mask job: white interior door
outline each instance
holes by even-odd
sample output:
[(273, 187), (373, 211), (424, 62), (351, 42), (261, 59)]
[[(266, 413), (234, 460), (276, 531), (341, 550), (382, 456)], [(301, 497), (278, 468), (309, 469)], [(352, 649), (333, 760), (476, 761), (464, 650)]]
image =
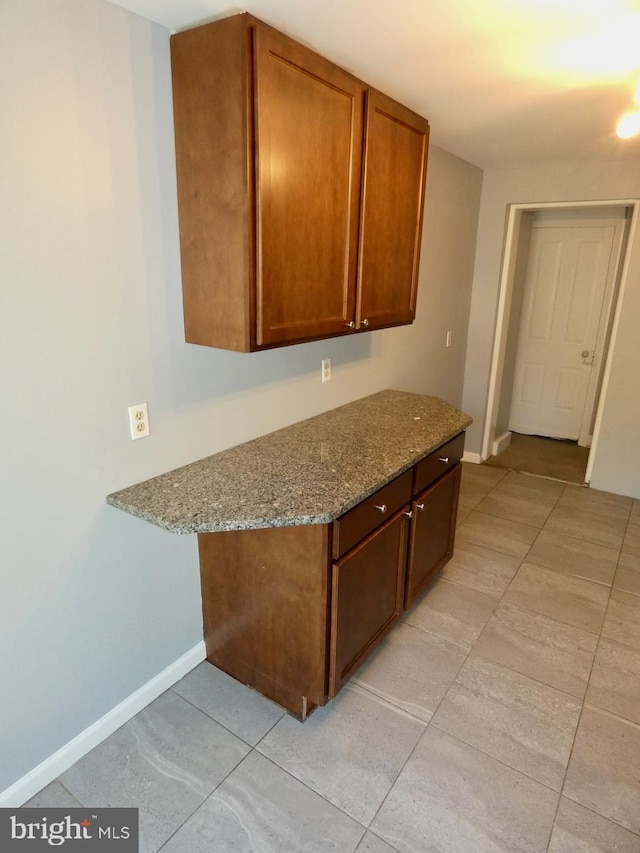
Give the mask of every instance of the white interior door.
[(616, 224), (573, 224), (551, 225), (533, 223), (526, 273), (509, 427), (512, 431), (576, 440), (580, 437), (585, 415), (585, 405), (593, 371), (597, 370), (601, 353), (596, 351), (599, 337), (603, 341), (607, 312), (603, 310), (613, 289), (619, 243)]

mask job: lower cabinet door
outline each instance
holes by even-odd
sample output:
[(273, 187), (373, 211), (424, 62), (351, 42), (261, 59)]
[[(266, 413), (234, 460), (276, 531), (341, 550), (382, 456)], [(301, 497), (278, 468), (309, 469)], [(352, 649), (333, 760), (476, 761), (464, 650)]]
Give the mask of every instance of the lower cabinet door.
[(332, 699), (398, 618), (402, 610), (408, 530), (407, 506), (339, 560), (332, 567), (331, 631), (329, 684), (328, 695)]
[(455, 467), (445, 474), (434, 484), (417, 496), (412, 503), (412, 516), (404, 607), (409, 608), (435, 574), (452, 557), (461, 471), (459, 462)]

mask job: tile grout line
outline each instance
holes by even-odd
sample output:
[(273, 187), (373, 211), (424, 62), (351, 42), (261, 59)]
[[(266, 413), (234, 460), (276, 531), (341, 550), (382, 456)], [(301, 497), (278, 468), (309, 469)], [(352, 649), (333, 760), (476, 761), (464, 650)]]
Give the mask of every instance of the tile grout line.
[(455, 579), (447, 577), (443, 574), (444, 568), (434, 578), (432, 583), (426, 588), (431, 588), (438, 580), (457, 587), (462, 587), (466, 590), (470, 590), (479, 595), (500, 600), (501, 595), (497, 595), (471, 587)]
[(562, 796), (561, 791), (557, 790), (546, 783), (542, 782), (523, 770), (515, 767), (502, 759), (495, 756), (478, 746), (467, 741), (462, 737), (443, 728), (436, 723), (433, 723), (433, 728), (451, 738), (503, 766), (551, 792), (560, 798)]
[[(554, 504), (548, 514), (544, 525), (542, 525), (539, 529), (535, 539), (534, 539), (524, 557), (522, 558), (515, 554), (509, 554), (508, 552), (500, 551), (488, 547), (482, 543), (476, 542), (472, 539), (469, 539), (469, 541), (479, 547), (487, 548), (495, 553), (513, 557), (516, 559), (520, 559), (520, 564), (504, 592), (502, 598), (505, 595), (513, 583), (524, 562), (528, 562), (531, 564), (555, 573), (561, 576), (565, 575), (607, 587), (611, 590), (615, 581), (615, 577), (617, 573), (622, 552), (622, 543), (619, 549), (614, 548), (611, 546), (600, 545), (600, 547), (605, 547), (618, 552), (618, 556), (611, 584), (609, 584), (589, 578), (585, 578), (581, 576), (566, 572), (559, 571), (553, 567), (543, 565), (533, 561), (529, 561), (528, 557), (542, 533), (545, 532), (545, 528), (546, 522), (553, 511), (557, 506), (567, 489), (571, 489), (572, 485), (568, 484), (560, 493), (556, 499)], [(602, 625), (598, 632), (588, 631), (563, 620), (552, 617), (526, 607), (522, 605), (522, 609), (554, 620), (562, 624), (564, 624), (583, 630), (587, 633), (598, 636), (602, 629)], [(585, 542), (592, 544), (600, 544), (598, 543), (589, 543), (589, 540), (583, 539), (576, 537), (566, 536), (574, 541)], [(629, 518), (627, 522), (627, 528), (630, 523), (632, 506), (629, 508)], [(485, 497), (489, 497), (497, 486), (494, 486), (487, 494)], [(494, 517), (509, 521), (514, 519), (507, 519), (502, 516), (496, 515)], [(606, 612), (610, 596), (609, 594), (604, 610), (606, 615)], [(553, 534), (556, 535), (565, 537), (565, 534)], [(519, 524), (523, 522), (515, 522)], [(554, 531), (546, 531), (550, 533)]]
[[(426, 724), (423, 731), (393, 780), (391, 785), (372, 818), (367, 828), (370, 829), (394, 788), (401, 774), (410, 760), (432, 724), (433, 719), (438, 710), (458, 676), (462, 668), (466, 663), (478, 638), (476, 640), (466, 654), (452, 678), (447, 689), (440, 700), (437, 704), (429, 720)], [(415, 626), (409, 625), (417, 630), (423, 630)], [(434, 636), (425, 631), (422, 632), (430, 636)], [(442, 732), (438, 727), (434, 725), (434, 728)], [(447, 641), (454, 645), (453, 641)], [(440, 579), (440, 572), (437, 579)]]
[[(545, 529), (545, 527), (540, 527), (536, 538), (529, 548), (526, 559), (534, 544), (542, 533), (551, 534), (560, 538), (564, 538), (587, 545), (592, 545), (621, 553), (622, 545), (619, 549), (610, 545), (606, 545), (583, 538), (578, 537)], [(504, 556), (510, 556), (520, 560), (519, 555), (499, 550), (484, 543), (477, 542), (464, 536), (468, 541), (477, 546)], [(501, 520), (510, 521), (511, 519), (504, 518)], [(542, 565), (545, 568), (553, 568), (551, 567)], [(597, 583), (605, 583), (598, 581), (593, 581)], [(492, 516), (496, 518), (501, 518), (498, 516)], [(589, 580), (594, 580), (589, 578), (583, 578)], [(582, 576), (575, 575), (577, 578)]]
[[(563, 777), (558, 806), (554, 820), (554, 826), (557, 819), (557, 815), (562, 797), (568, 799), (593, 813), (617, 826), (623, 826), (610, 817), (606, 817), (564, 794), (567, 776), (574, 750), (578, 732), (582, 721), (585, 705), (592, 705), (586, 701), (597, 656), (603, 638), (602, 635), (614, 588), (615, 579), (618, 569), (624, 540), (624, 536), (619, 550), (613, 577), (604, 611), (603, 621), (597, 636), (597, 642), (586, 683), (585, 693), (581, 703), (580, 713), (574, 734), (568, 760)], [(625, 528), (625, 535), (629, 525), (633, 503), (629, 509), (629, 514)], [(622, 827), (624, 830), (628, 827)]]
[[(74, 795), (62, 781), (60, 777), (58, 777), (52, 781), (57, 781), (66, 792), (76, 800), (80, 803), (83, 808), (90, 808), (87, 806), (75, 795)], [(24, 803), (23, 806), (24, 808)]]
[[(527, 560), (528, 555), (534, 546), (538, 538), (543, 531), (542, 527), (531, 545), (524, 558), (520, 558), (516, 555), (506, 553), (497, 551), (495, 549), (487, 548), (487, 550), (490, 550), (494, 553), (512, 557), (520, 560), (519, 565), (504, 591), (498, 598), (498, 603), (494, 609), (494, 611), (475, 641), (469, 653), (469, 656), (473, 652), (481, 658), (495, 664), (496, 662), (476, 650), (475, 647), (480, 638), (486, 629), (497, 608), (502, 604), (504, 598), (516, 577), (522, 566)], [(519, 605), (509, 605), (533, 614), (541, 616), (562, 625), (566, 625), (569, 627), (573, 627), (593, 636), (599, 636), (599, 632), (590, 632), (576, 626), (572, 625), (554, 617), (549, 616)], [(531, 680), (555, 690), (578, 701), (583, 701), (578, 697), (552, 685), (549, 685), (530, 675), (526, 675), (527, 678), (531, 678)], [(501, 662), (499, 665), (511, 671), (521, 675), (525, 675), (507, 664)], [(564, 493), (565, 489), (563, 489), (556, 500), (556, 504), (558, 503)], [(487, 547), (479, 543), (471, 542), (481, 547)], [(494, 487), (488, 492), (487, 496), (492, 492)], [(471, 587), (465, 587), (469, 589), (475, 589)], [(466, 586), (463, 584), (459, 583), (460, 586)], [(541, 566), (541, 568), (547, 568), (549, 567)], [(605, 605), (605, 614), (606, 610), (607, 605)], [(455, 581), (450, 581), (451, 583), (455, 583)], [(602, 584), (604, 586), (608, 586), (610, 585)], [(557, 572), (558, 575), (563, 573)], [(586, 693), (586, 685), (585, 687), (585, 695)], [(504, 603), (509, 604), (509, 602), (504, 602)], [(533, 565), (539, 565), (534, 563)], [(575, 577), (574, 575), (569, 577)], [(588, 678), (587, 680), (587, 686), (588, 684)]]
[(160, 846), (155, 849), (154, 853), (160, 853), (170, 841), (186, 824), (215, 793), (218, 789), (229, 777), (246, 759), (250, 755), (252, 750), (251, 750), (245, 755), (241, 759), (225, 776), (198, 805), (182, 822)]
[[(540, 685), (563, 695), (564, 696), (577, 702), (584, 702), (582, 698), (566, 691), (554, 685), (551, 685), (546, 682), (542, 681), (534, 676), (521, 672), (513, 667), (501, 661), (497, 661), (474, 649), (471, 649), (475, 656), (486, 662), (505, 669), (530, 680), (536, 684)], [(586, 686), (585, 693), (586, 695)]]
[[(514, 608), (543, 618), (582, 632), (598, 639), (601, 629), (601, 628), (596, 631), (586, 629), (566, 621), (555, 616), (550, 616), (547, 614), (533, 609), (522, 604), (515, 604), (507, 600), (504, 604)], [(607, 604), (604, 606), (603, 621), (608, 603), (607, 599)], [(508, 589), (511, 587), (511, 581), (510, 583)], [(538, 567), (542, 568), (546, 567)]]
[[(591, 706), (599, 710), (599, 705), (593, 705), (587, 702), (586, 699), (596, 659), (601, 642), (603, 638), (602, 635), (607, 614), (614, 589), (614, 585), (617, 574), (624, 545), (624, 541), (630, 525), (632, 517), (633, 503), (629, 508), (629, 513), (625, 527), (625, 529), (619, 549), (614, 549), (609, 546), (600, 546), (603, 547), (608, 547), (612, 550), (617, 550), (618, 553), (611, 584), (604, 584), (597, 581), (592, 581), (608, 588), (609, 592), (608, 591), (607, 601), (604, 608), (602, 623), (598, 632), (597, 633), (591, 632), (585, 632), (597, 637), (596, 645), (589, 670), (589, 673), (586, 680), (585, 690), (582, 699), (565, 693), (575, 700), (580, 701), (580, 712), (574, 733), (570, 750), (561, 785), (556, 808), (549, 838), (546, 849), (548, 853), (552, 838), (561, 802), (563, 797), (572, 801), (575, 802), (571, 797), (566, 797), (564, 790), (569, 767), (572, 758), (578, 731), (581, 723), (585, 705)], [(502, 604), (502, 600), (510, 587), (521, 568), (523, 563), (528, 561), (527, 558), (535, 543), (544, 529), (544, 525), (540, 530), (536, 538), (532, 544), (513, 577), (509, 583), (500, 601)], [(613, 818), (602, 815), (585, 806), (581, 803), (577, 804), (586, 809), (592, 813), (605, 820), (607, 820), (614, 825), (631, 832), (636, 836), (637, 834), (620, 824), (615, 820)], [(601, 709), (602, 711), (632, 724), (633, 724), (633, 721), (626, 720), (626, 718), (618, 714), (614, 714), (606, 709)], [(549, 515), (556, 507), (564, 494), (565, 494), (566, 488), (572, 488), (568, 485), (558, 497), (554, 506)], [(566, 538), (572, 539), (578, 541), (588, 542), (588, 540), (582, 540), (575, 537), (567, 536)], [(547, 568), (552, 571), (556, 571), (551, 567), (540, 566), (543, 568)], [(491, 663), (491, 659), (484, 658), (479, 652), (475, 652), (481, 657), (490, 661)], [(519, 674), (523, 674), (509, 667), (506, 667)], [(569, 624), (556, 619), (560, 624)], [(624, 643), (620, 643), (621, 647), (626, 647)], [(529, 609), (523, 606), (522, 610), (527, 610)], [(579, 578), (583, 580), (592, 580), (585, 578)], [(438, 729), (437, 724), (434, 723), (434, 727)], [(487, 496), (491, 494), (492, 488), (487, 495)], [(574, 577), (578, 577), (580, 576), (569, 575)], [(560, 535), (565, 536), (565, 534), (555, 534)], [(555, 617), (549, 617), (545, 617), (553, 619)], [(595, 545), (600, 543), (591, 543)], [(533, 565), (537, 565), (536, 563), (532, 563)], [(537, 611), (529, 611), (534, 613)], [(541, 616), (545, 614), (537, 614)], [(578, 626), (570, 626), (574, 628)], [(544, 684), (544, 682), (540, 682), (538, 683)], [(461, 742), (466, 743), (466, 740)], [(523, 775), (528, 776), (528, 773)], [(635, 726), (640, 725), (636, 723)], [(547, 522), (549, 517), (547, 516)], [(480, 544), (479, 542), (474, 544)], [(496, 553), (502, 553), (501, 551)], [(584, 630), (583, 628), (578, 630)], [(557, 687), (552, 689), (558, 689)]]
[[(418, 746), (421, 742), (429, 729), (430, 725), (437, 731), (441, 732), (450, 737), (452, 737), (462, 743), (466, 746), (494, 760), (513, 771), (541, 785), (547, 789), (558, 795), (558, 803), (560, 802), (561, 792), (555, 791), (537, 780), (533, 779), (524, 772), (512, 767), (499, 759), (473, 745), (468, 743), (462, 739), (442, 729), (435, 723), (433, 721), (440, 707), (446, 698), (449, 692), (455, 683), (460, 672), (467, 662), (474, 650), (477, 643), (490, 621), (495, 611), (502, 601), (511, 582), (510, 583), (500, 597), (494, 596), (490, 596), (497, 599), (496, 605), (491, 615), (467, 652), (463, 661), (462, 661), (448, 687), (432, 714), (430, 719), (426, 726), (424, 731), (416, 743), (413, 749), (400, 769), (388, 791), (370, 822), (369, 827), (371, 826), (380, 812), (392, 791), (400, 775), (413, 755)], [(555, 819), (557, 811), (557, 806), (554, 814), (554, 818), (552, 822), (547, 847), (550, 842), (551, 837), (555, 823)], [(514, 577), (524, 561), (525, 560), (521, 560)], [(438, 579), (441, 579), (441, 573), (439, 573)], [(487, 495), (493, 490), (494, 486), (489, 491)], [(517, 560), (519, 558), (515, 555), (510, 555), (516, 557)], [(533, 546), (533, 542), (529, 549)], [(577, 697), (570, 697), (574, 699)], [(425, 631), (424, 633), (430, 633)], [(523, 673), (517, 673), (521, 675)]]
[[(602, 629), (604, 626), (604, 618), (603, 624), (598, 635), (596, 646), (587, 678), (584, 696), (581, 702), (580, 712), (574, 733), (568, 759), (563, 777), (558, 805), (554, 819), (554, 826), (557, 819), (557, 815), (562, 797), (565, 796), (564, 791), (569, 768), (573, 755), (578, 732), (581, 724), (584, 711), (586, 697), (587, 695), (596, 658), (600, 644)], [(612, 587), (611, 587), (605, 609), (605, 619), (611, 596)], [(575, 802), (571, 797), (565, 797), (573, 802)], [(588, 808), (579, 803), (583, 808)], [(619, 826), (615, 821), (611, 822)]]
[[(175, 689), (176, 685), (174, 685), (168, 689), (171, 690), (178, 696), (189, 704), (194, 708), (202, 713), (230, 734), (244, 743), (252, 750), (280, 721), (286, 714), (284, 710), (280, 718), (273, 723), (269, 728), (259, 739), (255, 745), (246, 740), (208, 712), (203, 709), (192, 700), (184, 696)], [(201, 663), (211, 663), (206, 660)], [(209, 665), (215, 667), (214, 663)], [(242, 686), (248, 687), (247, 684)]]
[[(537, 534), (520, 563), (518, 568), (503, 593), (498, 606), (502, 603), (507, 592), (528, 556), (541, 534), (551, 514), (566, 491), (566, 487), (561, 491), (546, 518), (544, 523)], [(548, 853), (557, 819), (560, 804), (562, 796), (562, 791), (564, 786), (564, 782), (571, 755), (571, 749), (567, 761), (567, 763), (560, 788), (556, 805), (550, 825), (548, 837), (545, 849)], [(578, 725), (582, 710), (583, 704), (581, 704), (580, 715), (578, 721)], [(587, 687), (585, 685), (585, 696)], [(574, 742), (575, 740), (575, 731), (574, 733)], [(576, 732), (578, 727), (576, 724)], [(517, 670), (512, 671), (517, 672)]]
[[(505, 590), (501, 599), (501, 604), (505, 596), (514, 580), (527, 558), (541, 534), (552, 513), (565, 493), (566, 486), (559, 494), (547, 516), (544, 523), (537, 534), (523, 558), (516, 572)], [(556, 805), (550, 825), (548, 837), (545, 849), (548, 853), (556, 823), (561, 800), (565, 777), (571, 755), (571, 750), (570, 752), (560, 788)], [(581, 705), (580, 715), (581, 714), (583, 705)], [(587, 687), (585, 685), (585, 696)], [(574, 733), (574, 741), (575, 739), (575, 731)]]
[[(602, 708), (598, 705), (587, 701), (587, 695), (595, 662), (602, 640), (619, 645), (623, 648), (628, 648), (637, 651), (635, 647), (624, 644), (610, 639), (606, 637), (602, 637), (607, 611), (608, 611), (615, 587), (614, 586), (618, 571), (620, 567), (620, 562), (624, 545), (624, 541), (630, 525), (632, 521), (633, 508), (634, 504), (632, 503), (629, 509), (629, 514), (621, 546), (619, 552), (613, 579), (605, 611), (605, 616), (598, 640), (592, 666), (590, 672), (582, 708), (580, 718), (582, 720), (582, 715), (585, 705), (593, 707), (635, 726), (640, 728), (640, 723), (629, 720), (625, 717), (619, 714), (615, 714), (606, 708)], [(620, 826), (625, 829), (640, 837), (640, 833), (636, 833), (627, 827), (624, 827), (612, 818), (600, 814), (589, 809), (593, 813), (605, 819), (609, 820), (617, 826)], [(580, 803), (578, 804), (585, 808), (589, 808)], [(566, 772), (565, 774), (565, 783), (566, 781)], [(573, 744), (572, 746), (572, 754), (573, 752)], [(571, 802), (578, 802), (573, 800)], [(575, 736), (574, 743), (575, 745)]]
[[(296, 776), (273, 759), (257, 750), (256, 744), (229, 772), (214, 788), (172, 834), (162, 844), (154, 853), (160, 853), (169, 842), (199, 810), (203, 805), (213, 797), (220, 788), (241, 765), (254, 753), (271, 764), (285, 774), (297, 784), (302, 785), (305, 789), (328, 805), (359, 826), (363, 831), (354, 848), (354, 853), (368, 831), (368, 827), (349, 814), (303, 780)], [(275, 727), (276, 723), (269, 730)]]
[[(613, 584), (613, 577), (611, 583), (590, 578), (554, 567), (546, 565), (533, 559), (527, 558), (526, 562), (530, 565), (538, 567), (562, 576), (588, 582), (607, 588), (611, 588)], [(575, 540), (578, 541), (583, 541), (587, 544), (592, 544), (594, 543), (589, 543), (585, 540)], [(614, 568), (614, 578), (615, 576), (616, 568)]]
[(362, 841), (365, 835), (368, 830), (368, 826), (362, 823), (361, 821), (349, 814), (342, 808), (315, 789), (309, 784), (281, 765), (274, 759), (257, 750), (257, 746), (250, 750), (276, 767), (297, 783), (301, 785), (312, 794), (320, 798), (328, 805), (362, 828), (363, 832), (356, 845), (355, 851)]
[[(474, 642), (468, 650), (463, 660), (457, 669), (447, 689), (440, 700), (437, 704), (432, 714), (430, 719), (426, 725), (424, 731), (416, 743), (413, 749), (400, 769), (388, 791), (370, 822), (369, 827), (371, 826), (380, 812), (394, 787), (400, 775), (413, 755), (418, 746), (431, 726), (436, 730), (456, 739), (470, 748), (475, 749), (479, 752), (497, 761), (510, 769), (520, 773), (527, 778), (531, 778), (526, 774), (513, 768), (491, 755), (470, 744), (468, 744), (463, 740), (438, 727), (433, 721), (440, 707), (446, 698), (449, 692), (456, 681), (460, 672), (467, 662), (472, 654), (479, 639), (491, 619), (497, 608), (500, 604), (511, 582), (503, 592), (501, 596), (489, 596), (497, 599), (493, 612), (485, 624), (482, 630), (475, 639)], [(501, 478), (489, 491), (485, 497), (487, 497), (493, 490), (504, 478)], [(520, 563), (513, 576), (518, 572), (524, 560), (520, 560)], [(440, 572), (437, 580), (443, 579)], [(551, 826), (551, 834), (555, 820), (555, 815), (554, 817), (554, 821)], [(558, 802), (561, 795), (557, 792), (553, 792), (558, 794)], [(519, 559), (517, 555), (507, 555), (510, 556), (515, 556), (516, 559)], [(537, 780), (531, 780), (540, 784), (542, 784)], [(549, 786), (542, 786), (550, 790), (554, 790), (547, 787)], [(429, 634), (426, 630), (424, 633)], [(529, 547), (529, 551), (533, 544)], [(460, 586), (464, 586), (463, 584), (459, 584)], [(455, 552), (455, 545), (454, 547), (454, 554)], [(536, 539), (539, 534), (538, 532)]]

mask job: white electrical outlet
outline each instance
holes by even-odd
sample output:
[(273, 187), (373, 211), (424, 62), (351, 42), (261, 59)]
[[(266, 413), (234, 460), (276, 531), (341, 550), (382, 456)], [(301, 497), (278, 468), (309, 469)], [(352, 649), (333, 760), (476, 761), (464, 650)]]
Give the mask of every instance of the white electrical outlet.
[(446, 348), (450, 348), (452, 344), (452, 331), (450, 330), (446, 332), (446, 339), (445, 346)]
[(327, 358), (322, 360), (321, 367), (321, 379), (322, 383), (326, 382), (331, 380), (331, 359)]
[(131, 439), (135, 440), (149, 436), (150, 433), (147, 402), (135, 405), (128, 408)]

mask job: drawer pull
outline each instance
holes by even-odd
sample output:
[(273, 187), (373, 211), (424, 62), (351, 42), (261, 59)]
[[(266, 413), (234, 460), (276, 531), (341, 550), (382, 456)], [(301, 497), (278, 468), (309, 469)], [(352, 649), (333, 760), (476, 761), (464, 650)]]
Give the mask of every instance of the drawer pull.
[(446, 464), (447, 463), (449, 462), (449, 457), (440, 457), (439, 460), (440, 461)]
[(387, 508), (386, 504), (381, 504), (383, 505), (377, 505), (374, 507), (383, 513), (387, 512)]
[(351, 329), (354, 329), (355, 327), (355, 323), (353, 320), (349, 322), (344, 324), (346, 326)]
[(364, 318), (361, 322), (362, 325), (366, 327), (369, 325), (369, 320), (366, 318)]
[(405, 516), (412, 519), (413, 515), (412, 511), (406, 511), (402, 514)]
[(425, 503), (421, 503), (416, 505), (418, 509), (423, 510), (424, 510)]

